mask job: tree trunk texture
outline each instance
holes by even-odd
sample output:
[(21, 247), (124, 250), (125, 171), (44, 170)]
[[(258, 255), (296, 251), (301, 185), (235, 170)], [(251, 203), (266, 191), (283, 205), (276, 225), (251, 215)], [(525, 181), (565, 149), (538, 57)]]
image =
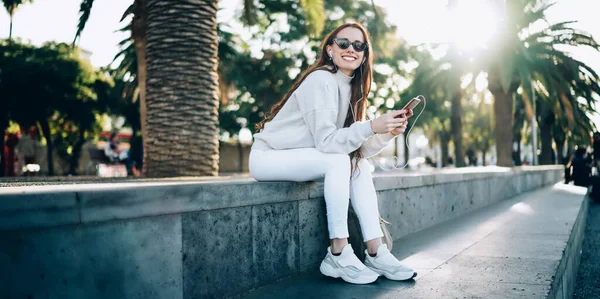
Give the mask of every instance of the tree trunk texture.
[(486, 156), (487, 150), (488, 149), (482, 151), (482, 166), (486, 166)]
[(453, 95), (452, 99), (451, 112), (451, 131), (452, 139), (454, 143), (455, 159), (455, 163), (456, 167), (465, 167), (465, 153), (463, 145), (462, 113), (463, 113), (461, 98), (461, 94), (462, 93), (458, 92)]
[(546, 118), (539, 123), (540, 132), (541, 146), (540, 165), (549, 165), (553, 164), (552, 134), (552, 130), (553, 124), (550, 120)]
[(449, 143), (450, 139), (448, 135), (444, 133), (442, 133), (440, 137), (441, 156), (442, 162), (442, 167), (444, 167), (448, 166), (449, 150)]
[(519, 134), (515, 134), (514, 137), (513, 143), (516, 142), (517, 144), (517, 149), (514, 156), (514, 165), (516, 166), (520, 166), (522, 165), (521, 156), (521, 141), (522, 137), (521, 133), (517, 133)]
[(83, 146), (85, 142), (85, 130), (81, 129), (78, 132), (78, 139), (74, 145), (73, 148), (69, 163), (69, 174), (73, 175), (77, 175), (77, 170), (79, 166), (79, 162), (81, 155), (81, 151)]
[(47, 157), (48, 173), (49, 177), (54, 175), (53, 159), (53, 142), (51, 134), (49, 125), (48, 120), (43, 120), (39, 122), (42, 130), (42, 132), (46, 140)]
[[(147, 0), (135, 0), (134, 5), (134, 11), (132, 27), (132, 37), (135, 46), (137, 65), (137, 73), (140, 107), (140, 126), (142, 134), (142, 140), (144, 140), (148, 133), (146, 119), (147, 115), (146, 108), (146, 91), (147, 69), (146, 51), (147, 39), (147, 21), (148, 17), (147, 4)], [(136, 161), (142, 164), (143, 164), (143, 161)]]
[(503, 90), (501, 84), (499, 74), (490, 73), (488, 78), (489, 82), (489, 88), (494, 98), (494, 112), (495, 122), (494, 127), (497, 155), (497, 166), (513, 167), (512, 154), (513, 128), (513, 103), (514, 101), (512, 92)]
[(12, 38), (13, 22), (13, 17), (11, 14), (10, 18), (10, 22), (9, 35), (8, 39), (11, 40)]
[(563, 165), (566, 164), (567, 157), (565, 157), (563, 153), (564, 151), (565, 145), (565, 141), (563, 138), (562, 140), (555, 137), (554, 140), (556, 144), (557, 150), (557, 159), (558, 163), (563, 164)]
[(217, 51), (218, 47), (216, 15), (218, 0), (192, 0), (183, 2), (170, 0), (149, 0), (148, 4), (147, 59), (146, 126), (147, 133), (144, 137), (144, 173), (150, 177), (183, 176), (216, 176), (218, 172), (219, 149), (218, 138), (218, 79), (217, 70), (218, 62)]
[(6, 175), (5, 173), (5, 169), (6, 165), (5, 160), (6, 160), (4, 148), (5, 146), (5, 142), (4, 142), (6, 126), (0, 120), (0, 177), (4, 177)]
[(10, 40), (12, 39), (13, 23), (14, 12), (16, 8), (16, 5), (12, 4), (14, 5), (10, 5), (7, 9), (8, 14), (9, 12), (9, 23), (10, 21), (9, 30), (9, 35), (8, 39)]

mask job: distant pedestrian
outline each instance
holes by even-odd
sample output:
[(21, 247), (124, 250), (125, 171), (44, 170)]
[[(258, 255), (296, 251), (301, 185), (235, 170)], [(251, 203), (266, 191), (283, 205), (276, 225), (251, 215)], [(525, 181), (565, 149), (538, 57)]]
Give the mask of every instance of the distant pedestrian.
[(591, 165), (588, 163), (586, 149), (580, 146), (576, 151), (573, 157), (567, 167), (570, 173), (570, 179), (578, 186), (589, 186), (591, 173)]
[(127, 167), (127, 172), (130, 176), (132, 173), (132, 168), (131, 161), (129, 157), (129, 153), (120, 147), (120, 143), (119, 138), (116, 132), (111, 134), (111, 135), (108, 141), (106, 142), (104, 150), (105, 154), (111, 163), (116, 163), (123, 164)]

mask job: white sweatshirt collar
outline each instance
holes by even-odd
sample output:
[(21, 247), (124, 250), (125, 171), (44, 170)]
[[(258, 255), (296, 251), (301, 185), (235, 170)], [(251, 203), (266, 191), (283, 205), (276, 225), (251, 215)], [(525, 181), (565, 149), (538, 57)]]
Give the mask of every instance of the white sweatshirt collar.
[(343, 73), (343, 72), (339, 70), (335, 73), (335, 77), (339, 82), (349, 84), (354, 77), (355, 76), (349, 76)]

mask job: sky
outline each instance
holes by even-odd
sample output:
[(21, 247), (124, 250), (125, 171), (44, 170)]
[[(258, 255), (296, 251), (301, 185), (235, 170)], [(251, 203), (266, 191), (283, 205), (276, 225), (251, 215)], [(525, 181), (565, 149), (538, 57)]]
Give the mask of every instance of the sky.
[[(389, 22), (398, 26), (398, 35), (412, 44), (448, 41), (451, 37), (467, 49), (485, 43), (494, 29), (494, 20), (497, 12), (482, 4), (482, 0), (460, 0), (466, 9), (459, 9), (456, 18), (450, 19), (446, 12), (447, 0), (375, 0), (375, 4), (381, 6), (386, 10)], [(51, 40), (71, 43), (76, 30), (80, 0), (35, 0), (33, 4), (24, 4), (16, 11), (13, 24), (13, 37), (38, 45)], [(117, 43), (127, 37), (127, 33), (117, 31), (126, 24), (119, 21), (123, 13), (132, 2), (125, 0), (96, 0), (89, 20), (79, 43), (80, 47), (92, 52), (90, 59), (95, 68), (109, 64), (118, 50)], [(600, 41), (600, 20), (597, 16), (600, 6), (600, 0), (557, 0), (556, 5), (549, 10), (547, 15), (548, 21), (552, 23), (569, 20), (578, 20), (574, 27), (587, 31)], [(221, 0), (218, 21), (228, 23), (236, 19), (243, 0)], [(600, 53), (595, 53), (592, 49), (578, 48), (571, 50), (576, 58), (591, 66), (600, 72)], [(8, 38), (9, 24), (9, 17), (4, 8), (0, 10), (0, 38)], [(600, 117), (596, 123), (600, 125)]]
[[(61, 5), (55, 0), (35, 0), (33, 4), (26, 4), (19, 8), (14, 16), (13, 36), (38, 45), (49, 40), (72, 42), (79, 16), (78, 11), (81, 0), (60, 0)], [(457, 27), (446, 16), (446, 0), (375, 0), (376, 4), (386, 9), (389, 22), (398, 25), (398, 34), (412, 44), (446, 41), (450, 35), (448, 31)], [(131, 2), (120, 0), (96, 0), (89, 21), (83, 33), (79, 46), (92, 52), (91, 63), (97, 67), (107, 65), (118, 51), (117, 42), (127, 37), (127, 33), (115, 32), (126, 24), (118, 21)], [(600, 40), (600, 19), (596, 16), (600, 5), (598, 0), (558, 0), (556, 5), (548, 11), (548, 18), (550, 22), (569, 20), (579, 20), (574, 26), (589, 32)], [(494, 19), (495, 11), (477, 6), (482, 0), (461, 0), (470, 9), (462, 12), (458, 19), (468, 23), (457, 31), (468, 33), (458, 35), (467, 38), (459, 38), (459, 42), (464, 42), (466, 47), (470, 44), (477, 44), (483, 38), (473, 38), (473, 36), (485, 36), (487, 30), (494, 26), (488, 21)], [(235, 18), (242, 0), (220, 0), (219, 22), (227, 22)], [(576, 49), (574, 54), (600, 71), (600, 55), (592, 50)], [(5, 10), (0, 9), (0, 38), (8, 38), (9, 18)], [(481, 26), (470, 26), (474, 23), (485, 24)]]

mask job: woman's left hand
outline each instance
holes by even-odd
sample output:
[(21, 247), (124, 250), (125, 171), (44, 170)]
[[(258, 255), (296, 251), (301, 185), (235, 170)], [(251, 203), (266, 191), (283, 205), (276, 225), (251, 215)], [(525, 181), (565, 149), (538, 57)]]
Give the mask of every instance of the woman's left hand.
[(406, 122), (401, 125), (402, 126), (397, 127), (391, 131), (389, 132), (392, 134), (396, 136), (401, 134), (404, 133), (407, 127), (407, 123)]
[(406, 121), (402, 123), (403, 124), (390, 131), (390, 133), (396, 136), (401, 134), (405, 132), (406, 128), (407, 128), (408, 118), (412, 117), (414, 114), (412, 109), (407, 109), (407, 113), (406, 114), (401, 116), (401, 118), (406, 119)]

